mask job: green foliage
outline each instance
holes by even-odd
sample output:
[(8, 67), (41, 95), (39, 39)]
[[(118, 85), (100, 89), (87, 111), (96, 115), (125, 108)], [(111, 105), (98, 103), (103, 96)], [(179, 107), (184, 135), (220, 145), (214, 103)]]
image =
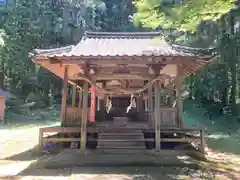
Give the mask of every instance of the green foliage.
[(196, 30), (197, 26), (203, 21), (210, 20), (215, 20), (219, 19), (222, 15), (227, 13), (233, 8), (235, 4), (235, 0), (192, 0), (176, 1), (178, 0), (173, 1), (161, 0), (135, 0), (134, 4), (137, 10), (133, 17), (135, 24), (141, 24), (145, 27), (156, 29), (156, 28), (160, 27), (164, 29), (177, 29), (184, 32), (189, 31), (191, 32)]
[(237, 112), (236, 108), (237, 98), (239, 99), (240, 95), (240, 69), (239, 54), (240, 50), (239, 41), (240, 29), (239, 24), (240, 16), (239, 9), (234, 9), (237, 0), (186, 0), (182, 1), (178, 0), (171, 1), (163, 0), (135, 0), (134, 4), (137, 10), (133, 17), (134, 24), (154, 29), (160, 28), (166, 31), (168, 29), (184, 33), (177, 35), (171, 34), (171, 39), (179, 44), (193, 47), (202, 48), (216, 47), (218, 54), (216, 57), (217, 61), (198, 73), (186, 79), (186, 87), (190, 92), (191, 96), (201, 100), (215, 102), (220, 102), (224, 105), (231, 104), (235, 113)]
[[(128, 8), (129, 4), (129, 1), (123, 0), (118, 1), (92, 0), (88, 1), (78, 0), (59, 1), (45, 0), (23, 0), (8, 4), (6, 8), (0, 8), (0, 45), (5, 45), (0, 48), (0, 71), (4, 72), (5, 80), (5, 86), (10, 88), (14, 87), (21, 88), (27, 79), (38, 79), (37, 83), (44, 89), (45, 94), (49, 93), (49, 88), (54, 87), (59, 91), (61, 85), (55, 76), (50, 73), (36, 73), (35, 64), (29, 59), (28, 54), (35, 48), (53, 48), (77, 43), (79, 41), (86, 30), (91, 31), (126, 31), (131, 30), (134, 28), (131, 22), (129, 22), (128, 17), (132, 12), (132, 8)], [(55, 88), (50, 90), (55, 93)], [(49, 76), (47, 78), (43, 76)]]

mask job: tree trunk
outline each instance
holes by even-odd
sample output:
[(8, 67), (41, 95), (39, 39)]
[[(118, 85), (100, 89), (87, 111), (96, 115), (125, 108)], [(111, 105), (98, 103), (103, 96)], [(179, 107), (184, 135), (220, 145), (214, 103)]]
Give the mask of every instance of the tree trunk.
[[(230, 101), (233, 108), (233, 114), (235, 115), (237, 114), (236, 105), (236, 86), (237, 88), (236, 84), (237, 82), (236, 65), (237, 61), (236, 60), (236, 49), (234, 48), (231, 58), (230, 63), (231, 79), (231, 92)], [(234, 17), (230, 12), (229, 21), (231, 37), (231, 40), (233, 40), (234, 32)], [(231, 44), (233, 44), (232, 42)]]
[(3, 89), (4, 87), (4, 72), (0, 71), (0, 88)]

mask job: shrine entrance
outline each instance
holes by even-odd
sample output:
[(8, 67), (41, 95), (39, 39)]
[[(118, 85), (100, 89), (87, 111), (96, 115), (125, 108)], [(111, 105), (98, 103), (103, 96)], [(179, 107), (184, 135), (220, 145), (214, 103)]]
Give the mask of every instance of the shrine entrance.
[[(130, 97), (112, 97), (111, 99), (112, 103), (112, 107), (110, 111), (107, 116), (107, 120), (113, 120), (114, 117), (126, 117), (130, 118), (129, 114), (127, 113), (126, 112), (130, 102)], [(136, 112), (135, 113), (136, 115)]]

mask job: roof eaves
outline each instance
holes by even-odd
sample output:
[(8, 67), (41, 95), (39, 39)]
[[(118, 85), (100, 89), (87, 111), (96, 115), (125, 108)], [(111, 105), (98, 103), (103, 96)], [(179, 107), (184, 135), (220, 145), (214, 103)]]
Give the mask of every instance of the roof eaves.
[(175, 50), (179, 52), (181, 52), (185, 54), (201, 56), (212, 56), (216, 55), (216, 48), (195, 48), (187, 46), (183, 46), (176, 44), (171, 44), (169, 43), (170, 46)]
[(67, 54), (72, 50), (74, 46), (70, 45), (71, 46), (60, 47), (62, 48), (45, 49), (34, 49), (32, 53), (30, 53), (30, 55), (35, 56), (55, 56), (60, 55)]

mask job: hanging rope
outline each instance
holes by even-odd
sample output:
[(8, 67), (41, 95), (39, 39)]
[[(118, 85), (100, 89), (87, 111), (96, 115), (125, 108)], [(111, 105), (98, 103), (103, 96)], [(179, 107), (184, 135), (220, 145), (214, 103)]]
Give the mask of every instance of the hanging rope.
[(155, 84), (154, 83), (162, 78), (162, 75), (157, 76), (159, 77), (154, 78), (144, 86), (142, 88), (129, 90), (125, 88), (118, 88), (118, 90), (114, 91), (110, 91), (103, 88), (97, 85), (92, 80), (87, 77), (86, 77), (83, 75), (79, 75), (77, 76), (81, 78), (81, 79), (87, 81), (90, 85), (91, 83), (91, 86), (96, 88), (100, 91), (101, 91), (105, 94), (120, 94), (122, 93), (127, 94), (140, 93), (148, 89), (149, 85)]
[(109, 115), (109, 113), (112, 107), (112, 99), (111, 101), (110, 97), (107, 98), (106, 107), (106, 111)]
[(130, 104), (127, 108), (126, 114), (127, 113), (133, 108), (136, 108), (136, 101), (134, 96), (132, 93), (130, 100)]

